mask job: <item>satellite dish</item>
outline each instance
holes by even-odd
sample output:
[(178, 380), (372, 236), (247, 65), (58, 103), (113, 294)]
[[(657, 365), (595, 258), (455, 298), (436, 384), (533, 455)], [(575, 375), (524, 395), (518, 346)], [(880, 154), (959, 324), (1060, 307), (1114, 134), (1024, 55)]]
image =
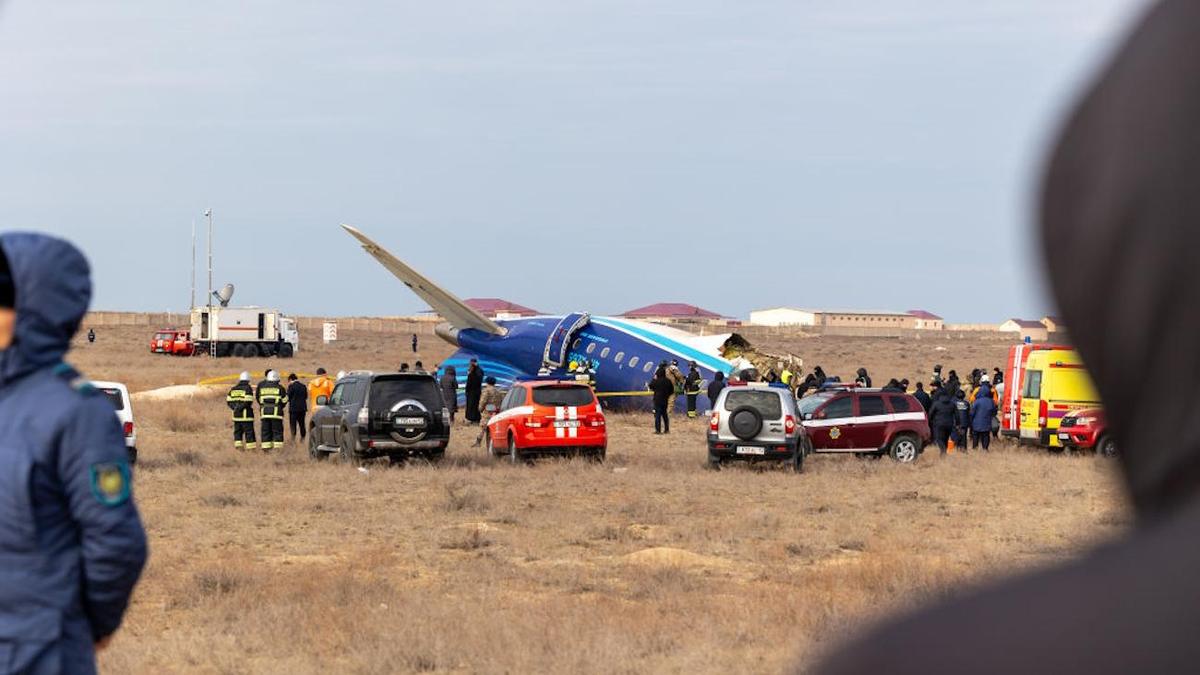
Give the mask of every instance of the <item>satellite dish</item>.
[(213, 292), (214, 297), (219, 301), (221, 307), (227, 307), (233, 296), (235, 289), (234, 284), (226, 284), (218, 291)]

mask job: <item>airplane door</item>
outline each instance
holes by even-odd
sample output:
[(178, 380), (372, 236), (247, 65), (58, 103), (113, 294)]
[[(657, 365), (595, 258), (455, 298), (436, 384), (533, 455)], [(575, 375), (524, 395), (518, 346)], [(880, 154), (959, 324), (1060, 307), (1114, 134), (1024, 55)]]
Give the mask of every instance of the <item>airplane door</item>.
[(590, 322), (590, 314), (578, 312), (569, 314), (562, 319), (551, 333), (544, 350), (543, 361), (544, 365), (554, 368), (561, 368), (565, 365), (566, 356), (572, 337)]

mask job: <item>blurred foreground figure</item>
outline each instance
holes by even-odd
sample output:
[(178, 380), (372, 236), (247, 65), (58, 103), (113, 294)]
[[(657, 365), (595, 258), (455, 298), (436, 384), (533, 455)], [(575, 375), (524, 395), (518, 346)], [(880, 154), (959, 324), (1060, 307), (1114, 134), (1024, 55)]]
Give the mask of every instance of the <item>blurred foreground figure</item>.
[(90, 266), (79, 251), (65, 241), (34, 234), (0, 234), (0, 539), (0, 673), (95, 673), (94, 655), (118, 629), (147, 555), (145, 534), (131, 496), (131, 476), (121, 428), (107, 399), (62, 360), (91, 300)]
[[(1054, 291), (1064, 317), (1106, 403), (1109, 420), (1125, 453), (1123, 471), (1139, 516), (1136, 528), (1125, 538), (1065, 566), (1018, 579), (878, 629), (819, 668), (820, 673), (1179, 673), (1200, 671), (1200, 419), (1200, 264), (1200, 46), (1200, 2), (1174, 0), (1155, 5), (1072, 117), (1049, 166), (1043, 201), (1043, 236)], [(1174, 373), (1147, 388), (1147, 373)]]

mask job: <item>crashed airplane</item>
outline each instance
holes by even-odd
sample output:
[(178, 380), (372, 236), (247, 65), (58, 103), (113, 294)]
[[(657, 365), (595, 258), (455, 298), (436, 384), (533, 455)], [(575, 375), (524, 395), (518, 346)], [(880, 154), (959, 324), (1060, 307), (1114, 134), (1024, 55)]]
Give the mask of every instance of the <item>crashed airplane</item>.
[(462, 383), (472, 358), (504, 388), (516, 381), (548, 375), (570, 379), (569, 364), (591, 364), (597, 395), (608, 409), (649, 408), (647, 385), (660, 362), (678, 360), (685, 373), (689, 362), (695, 362), (706, 384), (718, 371), (728, 376), (746, 369), (787, 362), (797, 371), (802, 362), (794, 357), (777, 357), (759, 354), (738, 334), (700, 336), (657, 324), (576, 312), (561, 316), (543, 316), (495, 321), (484, 316), (452, 294), (421, 275), (354, 227), (341, 225), (371, 255), (446, 320), (436, 328), (436, 334), (459, 350), (441, 366), (454, 366)]

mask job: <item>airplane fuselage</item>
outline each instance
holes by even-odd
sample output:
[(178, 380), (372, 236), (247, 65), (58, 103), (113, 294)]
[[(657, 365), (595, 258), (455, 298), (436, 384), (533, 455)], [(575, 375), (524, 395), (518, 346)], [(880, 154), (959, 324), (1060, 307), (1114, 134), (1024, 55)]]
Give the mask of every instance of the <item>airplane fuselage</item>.
[[(710, 382), (716, 372), (731, 375), (733, 364), (717, 355), (687, 343), (685, 338), (676, 331), (648, 323), (608, 317), (591, 317), (589, 323), (571, 336), (563, 367), (552, 369), (550, 374), (570, 379), (569, 364), (591, 363), (596, 390), (606, 409), (644, 409), (652, 406), (646, 387), (660, 362), (676, 360), (686, 375), (689, 362), (695, 361), (704, 383)], [(536, 377), (542, 368), (547, 344), (563, 317), (547, 316), (497, 321), (505, 330), (503, 336), (469, 328), (457, 330), (446, 338), (453, 340), (460, 349), (442, 365), (455, 367), (461, 385), (465, 380), (470, 359), (475, 358), (487, 375), (496, 377), (499, 386), (507, 388), (515, 380)], [(702, 412), (710, 405), (703, 391), (697, 406)]]

